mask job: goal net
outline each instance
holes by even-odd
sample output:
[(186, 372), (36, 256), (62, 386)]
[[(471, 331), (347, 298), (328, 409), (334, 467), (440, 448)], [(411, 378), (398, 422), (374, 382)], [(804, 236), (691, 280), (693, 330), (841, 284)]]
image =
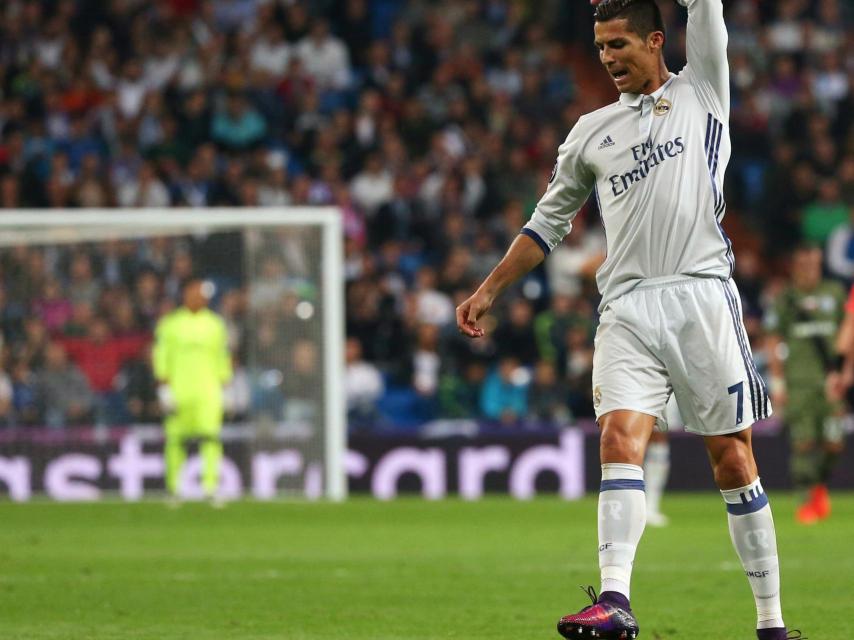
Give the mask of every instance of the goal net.
[[(225, 418), (222, 436), (225, 452), (219, 490), (225, 497), (326, 497), (337, 500), (346, 497), (344, 458), (346, 433), (342, 386), (344, 321), (341, 228), (337, 209), (299, 207), (280, 209), (47, 210), (13, 211), (0, 215), (0, 310), (2, 323), (0, 373), (0, 493), (20, 501), (43, 492), (56, 499), (94, 499), (114, 491), (130, 500), (163, 492), (163, 418), (166, 410), (151, 367), (151, 346), (157, 319), (181, 303), (181, 285), (190, 276), (204, 279), (212, 308), (226, 323), (234, 374), (224, 391)], [(181, 482), (186, 497), (200, 496), (200, 460), (192, 444)]]

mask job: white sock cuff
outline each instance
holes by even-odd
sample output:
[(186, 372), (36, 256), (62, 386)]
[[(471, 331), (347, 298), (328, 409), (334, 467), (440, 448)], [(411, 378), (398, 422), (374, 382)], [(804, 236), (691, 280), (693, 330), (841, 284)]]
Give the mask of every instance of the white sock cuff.
[(606, 463), (601, 465), (602, 473), (601, 479), (604, 481), (613, 480), (638, 480), (642, 481), (644, 477), (644, 473), (642, 467), (635, 465), (619, 463)]
[(764, 492), (761, 486), (760, 478), (758, 478), (744, 487), (728, 490), (720, 490), (721, 494), (725, 502), (729, 504), (740, 504), (744, 502), (741, 494), (746, 494), (749, 500), (751, 496), (763, 494)]
[(768, 498), (763, 489), (761, 483), (760, 478), (758, 478), (746, 486), (730, 490), (721, 490), (721, 494), (727, 506), (728, 512), (734, 515), (744, 515), (758, 511), (768, 505)]

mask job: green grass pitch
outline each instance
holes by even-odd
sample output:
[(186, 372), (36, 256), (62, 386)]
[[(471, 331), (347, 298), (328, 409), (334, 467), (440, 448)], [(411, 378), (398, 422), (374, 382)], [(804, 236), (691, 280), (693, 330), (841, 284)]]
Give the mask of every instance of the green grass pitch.
[[(216, 511), (204, 504), (187, 504), (173, 511), (160, 502), (76, 504), (0, 504), (0, 636), (3, 640), (170, 639), (406, 640), (443, 638), (512, 640), (558, 638), (554, 625), (559, 617), (586, 604), (579, 585), (598, 584), (594, 496), (571, 504), (547, 497), (524, 503), (495, 497), (479, 502), (402, 500), (386, 504), (358, 498), (345, 504), (240, 502)], [(740, 640), (753, 638), (754, 602), (728, 538), (725, 512), (719, 495), (667, 495), (664, 505), (673, 522), (667, 529), (648, 529), (636, 559), (633, 604), (641, 626), (641, 639)], [(784, 611), (791, 627), (800, 627), (811, 640), (837, 640), (854, 635), (851, 597), (854, 584), (854, 494), (834, 495), (834, 515), (829, 521), (807, 529), (794, 525), (792, 497), (772, 493), (782, 561)]]

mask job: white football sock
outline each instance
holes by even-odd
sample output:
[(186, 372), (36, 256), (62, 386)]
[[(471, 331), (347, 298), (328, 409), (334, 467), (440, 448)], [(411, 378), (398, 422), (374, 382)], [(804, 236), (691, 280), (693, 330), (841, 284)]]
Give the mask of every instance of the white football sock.
[(775, 530), (770, 505), (758, 478), (749, 485), (737, 489), (721, 491), (727, 507), (730, 535), (746, 574), (753, 592), (757, 610), (757, 628), (767, 628), (784, 627), (780, 599), (780, 579)]
[(637, 546), (644, 530), (646, 519), (646, 502), (644, 496), (644, 473), (641, 467), (629, 464), (607, 463), (602, 465), (602, 480), (600, 488), (598, 512), (599, 560), (601, 576), (601, 591), (616, 591), (629, 598), (632, 567)]
[(670, 444), (666, 442), (652, 442), (648, 445), (643, 469), (644, 473), (646, 504), (647, 514), (659, 514), (662, 495), (668, 479), (670, 467)]

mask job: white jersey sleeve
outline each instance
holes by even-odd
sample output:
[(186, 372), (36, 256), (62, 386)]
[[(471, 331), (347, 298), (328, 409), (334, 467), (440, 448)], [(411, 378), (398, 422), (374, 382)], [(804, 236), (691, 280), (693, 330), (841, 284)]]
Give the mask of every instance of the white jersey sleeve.
[(724, 19), (722, 0), (676, 0), (688, 9), (688, 17), (686, 37), (686, 50), (687, 64), (682, 73), (694, 86), (700, 101), (721, 121), (727, 121), (729, 116), (730, 92), (729, 69), (727, 54), (728, 35)]
[(578, 211), (585, 203), (595, 185), (595, 175), (583, 160), (584, 143), (581, 137), (581, 121), (580, 119), (559, 148), (557, 162), (545, 192), (539, 201), (530, 220), (522, 230), (522, 233), (534, 239), (547, 254), (559, 244), (571, 229), (571, 223)]

